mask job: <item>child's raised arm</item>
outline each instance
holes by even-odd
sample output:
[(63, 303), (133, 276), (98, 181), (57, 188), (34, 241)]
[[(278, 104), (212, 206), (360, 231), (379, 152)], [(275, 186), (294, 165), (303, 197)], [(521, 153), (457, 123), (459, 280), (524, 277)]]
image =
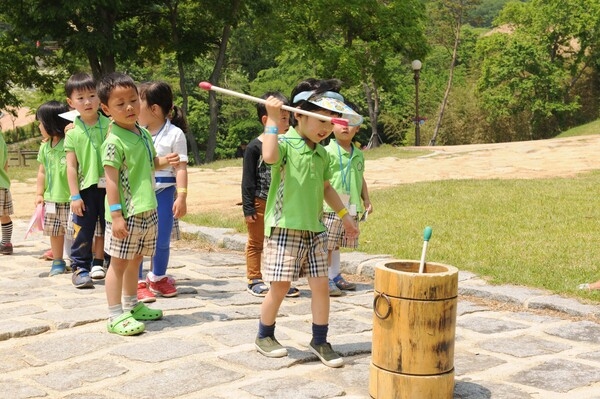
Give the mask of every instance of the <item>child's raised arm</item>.
[(278, 122), (281, 118), (280, 113), (283, 102), (275, 97), (271, 96), (266, 99), (265, 105), (267, 112), (267, 119), (264, 128), (265, 135), (263, 140), (262, 151), (263, 161), (268, 164), (272, 164), (278, 161), (279, 157), (278, 136)]

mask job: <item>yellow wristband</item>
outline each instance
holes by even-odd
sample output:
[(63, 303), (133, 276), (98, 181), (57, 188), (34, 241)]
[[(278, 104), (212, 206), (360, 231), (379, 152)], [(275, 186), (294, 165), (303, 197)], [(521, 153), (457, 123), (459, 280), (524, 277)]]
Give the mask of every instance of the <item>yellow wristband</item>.
[(177, 188), (177, 193), (186, 193), (188, 192), (187, 188)]
[(348, 211), (347, 208), (344, 208), (338, 212), (337, 213), (338, 216), (341, 220), (347, 213), (348, 215)]

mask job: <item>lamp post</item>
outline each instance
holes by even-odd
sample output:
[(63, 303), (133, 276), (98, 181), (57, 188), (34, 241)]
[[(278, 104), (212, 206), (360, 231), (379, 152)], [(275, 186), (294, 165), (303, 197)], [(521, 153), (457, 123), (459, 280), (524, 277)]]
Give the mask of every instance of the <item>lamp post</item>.
[(421, 61), (417, 59), (412, 61), (411, 66), (413, 70), (414, 74), (415, 88), (415, 146), (420, 146), (420, 127), (419, 104), (419, 78), (420, 72), (422, 65)]

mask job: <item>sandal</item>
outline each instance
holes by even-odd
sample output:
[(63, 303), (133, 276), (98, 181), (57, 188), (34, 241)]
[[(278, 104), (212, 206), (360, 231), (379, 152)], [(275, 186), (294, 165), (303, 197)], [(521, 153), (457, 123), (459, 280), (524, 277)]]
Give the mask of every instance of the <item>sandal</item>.
[(251, 281), (250, 279), (247, 287), (247, 291), (251, 294), (258, 297), (265, 297), (269, 291), (269, 287), (266, 285), (262, 279), (252, 279)]
[(135, 320), (130, 312), (125, 312), (117, 318), (107, 324), (107, 328), (108, 332), (124, 336), (128, 336), (135, 335), (142, 333), (145, 329), (145, 324)]
[(355, 290), (356, 288), (356, 284), (350, 282), (344, 279), (341, 275), (342, 274), (338, 274), (333, 280), (338, 288), (341, 290)]
[(286, 295), (286, 297), (290, 298), (294, 297), (298, 297), (300, 296), (300, 292), (298, 288), (291, 286)]
[(158, 309), (153, 309), (148, 307), (142, 302), (138, 302), (130, 312), (131, 316), (136, 320), (157, 320), (162, 318), (163, 314), (162, 310)]
[(600, 288), (592, 288), (590, 283), (585, 283), (578, 285), (577, 289), (578, 288), (580, 290), (592, 291), (596, 290), (600, 290)]
[(66, 264), (64, 260), (56, 260), (52, 262), (52, 264), (51, 269), (49, 273), (49, 276), (54, 276), (60, 274), (64, 274), (66, 271)]

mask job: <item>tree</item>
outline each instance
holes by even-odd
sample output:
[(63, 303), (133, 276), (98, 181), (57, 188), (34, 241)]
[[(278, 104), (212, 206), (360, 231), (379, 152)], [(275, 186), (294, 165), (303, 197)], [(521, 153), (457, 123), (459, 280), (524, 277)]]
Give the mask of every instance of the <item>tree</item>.
[(35, 43), (24, 41), (10, 31), (8, 25), (0, 25), (0, 109), (12, 113), (12, 109), (21, 105), (21, 100), (15, 94), (13, 90), (16, 87), (28, 88), (34, 86), (47, 89), (52, 87), (52, 76), (43, 73), (36, 59), (36, 55), (41, 55), (40, 51), (36, 49)]
[[(450, 47), (452, 53), (446, 88), (440, 107), (436, 124), (429, 145), (434, 146), (436, 141), (452, 86), (455, 67), (456, 65), (463, 21), (468, 11), (480, 2), (480, 0), (441, 0), (434, 3), (435, 9), (439, 12), (430, 14), (436, 15), (438, 23), (436, 25), (439, 33), (443, 33), (438, 37), (442, 43), (446, 42), (445, 38), (452, 38), (452, 42)], [(419, 124), (419, 121), (414, 122)]]
[(504, 32), (492, 34), (479, 41), (477, 50), (481, 65), (481, 76), (478, 83), (478, 89), (482, 104), (490, 119), (497, 122), (509, 119), (527, 121), (518, 139), (533, 139), (551, 137), (569, 124), (568, 119), (580, 106), (579, 97), (575, 89), (579, 80), (597, 74), (597, 60), (600, 53), (600, 4), (594, 0), (533, 0), (526, 3), (508, 3), (495, 23), (505, 27)]
[(283, 43), (287, 46), (292, 46), (304, 55), (303, 62), (314, 68), (319, 77), (335, 77), (341, 79), (347, 88), (345, 92), (355, 92), (357, 87), (362, 91), (362, 97), (368, 111), (372, 146), (379, 145), (379, 125), (378, 120), (381, 110), (381, 92), (387, 90), (391, 80), (390, 71), (386, 66), (390, 59), (398, 57), (410, 59), (425, 56), (427, 49), (423, 24), (425, 17), (422, 2), (415, 0), (369, 1), (354, 0), (309, 0), (304, 2), (284, 1), (275, 3), (273, 15), (264, 15), (271, 22), (262, 24)]

